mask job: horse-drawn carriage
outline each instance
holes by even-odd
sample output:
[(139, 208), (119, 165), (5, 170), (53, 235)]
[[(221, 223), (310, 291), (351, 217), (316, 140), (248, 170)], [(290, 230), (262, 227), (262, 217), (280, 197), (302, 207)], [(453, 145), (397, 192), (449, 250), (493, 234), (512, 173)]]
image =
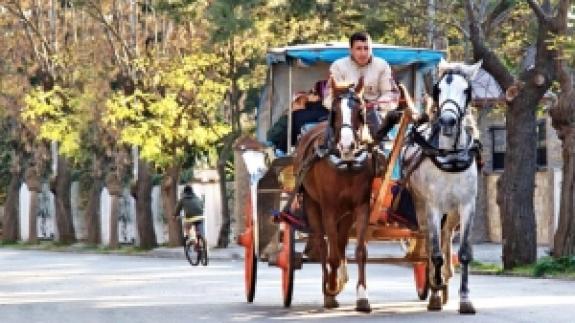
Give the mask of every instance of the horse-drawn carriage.
[[(253, 302), (255, 294), (258, 262), (266, 262), (281, 269), (283, 301), (285, 307), (291, 306), (295, 270), (302, 269), (302, 264), (311, 260), (305, 257), (303, 252), (295, 250), (295, 230), (310, 231), (305, 217), (298, 217), (294, 209), (309, 203), (305, 212), (310, 212), (310, 194), (297, 194), (305, 172), (309, 170), (309, 164), (317, 162), (319, 158), (304, 160), (305, 148), (296, 148), (292, 140), (291, 99), (294, 93), (310, 89), (316, 81), (328, 78), (328, 66), (337, 59), (348, 55), (347, 44), (316, 44), (270, 49), (267, 55), (269, 72), (257, 116), (257, 138), (241, 138), (236, 144), (236, 170), (237, 193), (243, 215), (240, 224), (244, 230), (237, 240), (245, 249), (245, 289), (247, 301)], [(384, 171), (373, 175), (380, 185), (372, 185), (371, 181), (362, 184), (369, 192), (369, 216), (365, 218), (364, 225), (343, 220), (350, 226), (345, 229), (345, 247), (349, 232), (360, 239), (356, 251), (356, 258), (344, 259), (335, 276), (340, 279), (341, 270), (345, 271), (345, 262), (392, 263), (406, 262), (413, 264), (416, 291), (421, 300), (427, 299), (429, 288), (427, 271), (428, 259), (426, 253), (414, 252), (413, 247), (423, 245), (425, 234), (415, 228), (404, 225), (389, 215), (393, 195), (391, 191), (396, 164), (410, 120), (410, 111), (422, 109), (424, 98), (424, 73), (435, 68), (443, 56), (444, 52), (422, 49), (373, 44), (373, 54), (384, 59), (391, 65), (396, 81), (402, 85), (402, 91), (409, 91), (407, 106), (396, 129), (395, 138), (387, 143), (388, 148)], [(381, 241), (409, 241), (406, 256), (398, 258), (365, 258), (365, 251), (358, 246), (374, 240)], [(262, 145), (266, 140), (266, 133), (278, 118), (288, 110), (287, 140), (287, 155), (278, 158), (271, 148)], [(324, 264), (324, 290), (339, 289), (335, 294), (341, 290), (340, 281), (331, 284), (328, 274), (336, 269)], [(337, 306), (334, 297), (324, 299), (326, 307)], [(362, 157), (355, 156), (351, 162), (340, 164), (351, 168)], [(324, 236), (329, 239), (329, 233), (321, 231), (320, 243), (326, 248)], [(322, 130), (318, 130), (315, 137), (321, 137)], [(307, 150), (318, 150), (310, 145)], [(347, 95), (352, 99), (353, 89)], [(357, 307), (361, 307), (359, 295)], [(281, 209), (293, 211), (285, 213)], [(360, 277), (364, 270), (360, 267)], [(362, 289), (358, 295), (366, 292)], [(369, 303), (365, 309), (369, 310)]]

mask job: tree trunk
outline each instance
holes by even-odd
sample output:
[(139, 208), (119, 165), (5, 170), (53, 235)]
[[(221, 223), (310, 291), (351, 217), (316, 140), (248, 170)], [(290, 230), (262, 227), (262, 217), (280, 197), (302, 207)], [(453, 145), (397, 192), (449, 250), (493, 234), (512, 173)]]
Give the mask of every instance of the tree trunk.
[[(563, 175), (560, 205), (560, 209), (559, 226), (554, 238), (554, 246), (553, 255), (556, 257), (571, 256), (575, 256), (575, 89), (574, 85), (573, 72), (568, 68), (566, 59), (571, 56), (562, 49), (560, 49), (560, 54), (556, 60), (555, 69), (560, 86), (560, 92), (558, 104), (549, 111), (552, 118), (552, 125), (557, 130), (558, 136), (562, 141)], [(555, 22), (557, 29), (555, 34), (559, 37), (564, 36), (568, 33), (568, 16), (569, 8), (573, 8), (569, 1), (563, 0), (558, 3), (557, 17)]]
[(57, 169), (57, 173), (52, 182), (51, 188), (55, 196), (56, 223), (58, 234), (58, 241), (67, 244), (76, 242), (75, 232), (74, 227), (71, 209), (71, 173), (69, 163), (67, 159), (59, 155), (58, 154)]
[(151, 203), (152, 181), (149, 166), (147, 163), (140, 159), (138, 162), (138, 177), (136, 183), (135, 193), (136, 205), (136, 219), (139, 238), (139, 247), (146, 249), (157, 247), (157, 242), (153, 226), (152, 210)]
[[(2, 231), (2, 238), (4, 242), (16, 242), (19, 238), (19, 206), (20, 198), (19, 200), (20, 189), (23, 179), (23, 169), (18, 165), (13, 164), (12, 176), (8, 187), (6, 201), (4, 207), (4, 215)], [(17, 161), (13, 162), (17, 164)]]
[(90, 245), (98, 245), (101, 241), (101, 196), (104, 185), (104, 181), (102, 169), (104, 164), (102, 159), (95, 155), (93, 157), (92, 184), (89, 192), (88, 201), (85, 212), (86, 227), (87, 233), (87, 243)]
[(118, 226), (119, 222), (119, 209), (120, 195), (111, 195), (110, 222), (110, 227), (109, 232), (110, 232), (109, 248), (119, 248), (119, 230)]
[(90, 245), (98, 245), (101, 241), (101, 224), (100, 220), (101, 216), (100, 210), (102, 189), (104, 186), (104, 182), (102, 178), (94, 177), (92, 180), (92, 185), (90, 189), (87, 206), (86, 205), (85, 215), (87, 235), (87, 240), (86, 242)]
[(110, 195), (110, 204), (111, 202), (110, 211), (109, 236), (108, 246), (111, 248), (117, 248), (119, 245), (119, 234), (118, 230), (119, 218), (119, 200), (122, 193), (122, 186), (120, 181), (120, 177), (115, 167), (113, 167), (114, 169), (107, 174), (106, 179), (106, 186)]
[(532, 97), (534, 93), (525, 92), (522, 96), (515, 99), (508, 107), (506, 122), (507, 138), (507, 149), (505, 155), (505, 161), (504, 172), (498, 183), (497, 200), (501, 214), (503, 245), (503, 263), (505, 270), (521, 265), (533, 263), (536, 259), (536, 228), (533, 199), (535, 183), (536, 161), (536, 105), (539, 99)]
[(563, 177), (561, 191), (561, 201), (558, 228), (554, 240), (554, 246), (553, 253), (554, 257), (571, 256), (575, 255), (575, 215), (573, 211), (575, 208), (575, 128), (571, 128), (570, 131), (563, 131), (563, 149), (562, 153), (563, 159)]
[(35, 166), (32, 165), (26, 169), (25, 174), (25, 180), (29, 190), (30, 194), (29, 206), (29, 210), (28, 243), (37, 243), (37, 226), (38, 200), (38, 195), (41, 190), (41, 186), (40, 179), (39, 175)]
[(169, 237), (168, 245), (172, 247), (179, 246), (182, 244), (182, 230), (181, 223), (178, 218), (174, 218), (173, 216), (177, 202), (177, 191), (180, 173), (180, 166), (176, 165), (167, 169), (164, 176), (161, 187), (162, 199), (165, 220), (168, 225), (168, 239)]
[(508, 104), (506, 115), (507, 140), (504, 173), (498, 182), (497, 199), (501, 214), (503, 249), (503, 264), (505, 269), (510, 269), (516, 266), (533, 263), (537, 257), (536, 225), (533, 201), (536, 166), (536, 109), (539, 102), (556, 77), (554, 70), (557, 51), (549, 47), (548, 43), (553, 33), (551, 23), (541, 16), (551, 13), (550, 1), (544, 1), (544, 10), (533, 1), (527, 1), (538, 16), (538, 24), (535, 63), (523, 64), (526, 68), (522, 71), (517, 82), (499, 58), (496, 52), (487, 47), (483, 30), (475, 15), (474, 1), (466, 0), (465, 6), (470, 26), (469, 34), (473, 47), (474, 59), (483, 59), (483, 66), (497, 81), (503, 90)]
[(225, 167), (227, 161), (233, 153), (232, 147), (233, 143), (237, 136), (236, 133), (231, 132), (224, 140), (224, 146), (218, 158), (217, 167), (219, 178), (222, 212), (222, 223), (219, 234), (218, 241), (218, 248), (226, 248), (229, 244), (229, 240), (231, 225), (231, 220), (228, 199), (226, 184)]

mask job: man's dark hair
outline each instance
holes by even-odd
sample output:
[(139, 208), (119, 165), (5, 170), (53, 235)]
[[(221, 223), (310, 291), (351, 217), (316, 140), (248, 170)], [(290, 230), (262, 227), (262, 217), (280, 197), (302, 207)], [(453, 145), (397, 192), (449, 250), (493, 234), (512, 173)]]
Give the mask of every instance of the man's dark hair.
[(189, 194), (193, 193), (193, 190), (191, 186), (189, 185), (185, 185), (183, 191), (184, 193)]
[(362, 32), (364, 31), (360, 32), (357, 32), (351, 35), (349, 39), (349, 42), (350, 48), (353, 47), (354, 42), (359, 41), (367, 42), (371, 42), (371, 38), (369, 34), (366, 32)]

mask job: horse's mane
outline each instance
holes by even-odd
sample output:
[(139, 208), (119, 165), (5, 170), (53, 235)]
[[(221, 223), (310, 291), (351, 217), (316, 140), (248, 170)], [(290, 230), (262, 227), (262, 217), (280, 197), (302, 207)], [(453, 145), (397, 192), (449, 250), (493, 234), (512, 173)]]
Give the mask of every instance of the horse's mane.
[(323, 121), (304, 134), (300, 138), (296, 148), (296, 152), (294, 162), (296, 166), (296, 171), (299, 171), (299, 166), (300, 168), (304, 161), (310, 154), (313, 154), (316, 147), (325, 140), (325, 134), (327, 126), (327, 121)]

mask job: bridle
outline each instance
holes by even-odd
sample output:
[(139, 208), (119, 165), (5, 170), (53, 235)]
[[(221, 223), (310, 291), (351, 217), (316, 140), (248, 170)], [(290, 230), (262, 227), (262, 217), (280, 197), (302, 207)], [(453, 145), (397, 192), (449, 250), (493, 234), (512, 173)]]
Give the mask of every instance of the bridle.
[(335, 134), (337, 130), (335, 125), (336, 111), (334, 104), (328, 118), (328, 133), (327, 137), (328, 151), (327, 155), (328, 161), (338, 169), (343, 170), (357, 170), (362, 169), (369, 154), (367, 147), (363, 144), (362, 139), (357, 133), (366, 122), (366, 107), (365, 103), (359, 94), (355, 92), (352, 86), (349, 89), (335, 97), (334, 102), (339, 100), (339, 107), (340, 113), (343, 113), (342, 101), (347, 100), (347, 106), (353, 113), (360, 109), (360, 120), (361, 124), (359, 129), (355, 129), (352, 123), (353, 118), (350, 118), (349, 122), (343, 121), (339, 128), (339, 132), (344, 129), (350, 129), (353, 134), (355, 140), (358, 144), (354, 151), (352, 160), (342, 160), (340, 151), (336, 146), (335, 139)]
[[(455, 117), (457, 126), (457, 130), (453, 148), (455, 151), (461, 134), (462, 124), (463, 119), (467, 113), (467, 110), (472, 99), (472, 88), (471, 81), (463, 71), (457, 69), (453, 69), (445, 72), (433, 87), (433, 96), (434, 102), (437, 107), (437, 121), (442, 113), (447, 112), (453, 114)], [(449, 98), (440, 103), (439, 98), (440, 91), (439, 84), (443, 79), (447, 78), (448, 85), (450, 84), (454, 75), (458, 75), (464, 78), (468, 85), (464, 92), (466, 96), (466, 100), (463, 106), (454, 100)], [(449, 106), (445, 106), (449, 104)]]

